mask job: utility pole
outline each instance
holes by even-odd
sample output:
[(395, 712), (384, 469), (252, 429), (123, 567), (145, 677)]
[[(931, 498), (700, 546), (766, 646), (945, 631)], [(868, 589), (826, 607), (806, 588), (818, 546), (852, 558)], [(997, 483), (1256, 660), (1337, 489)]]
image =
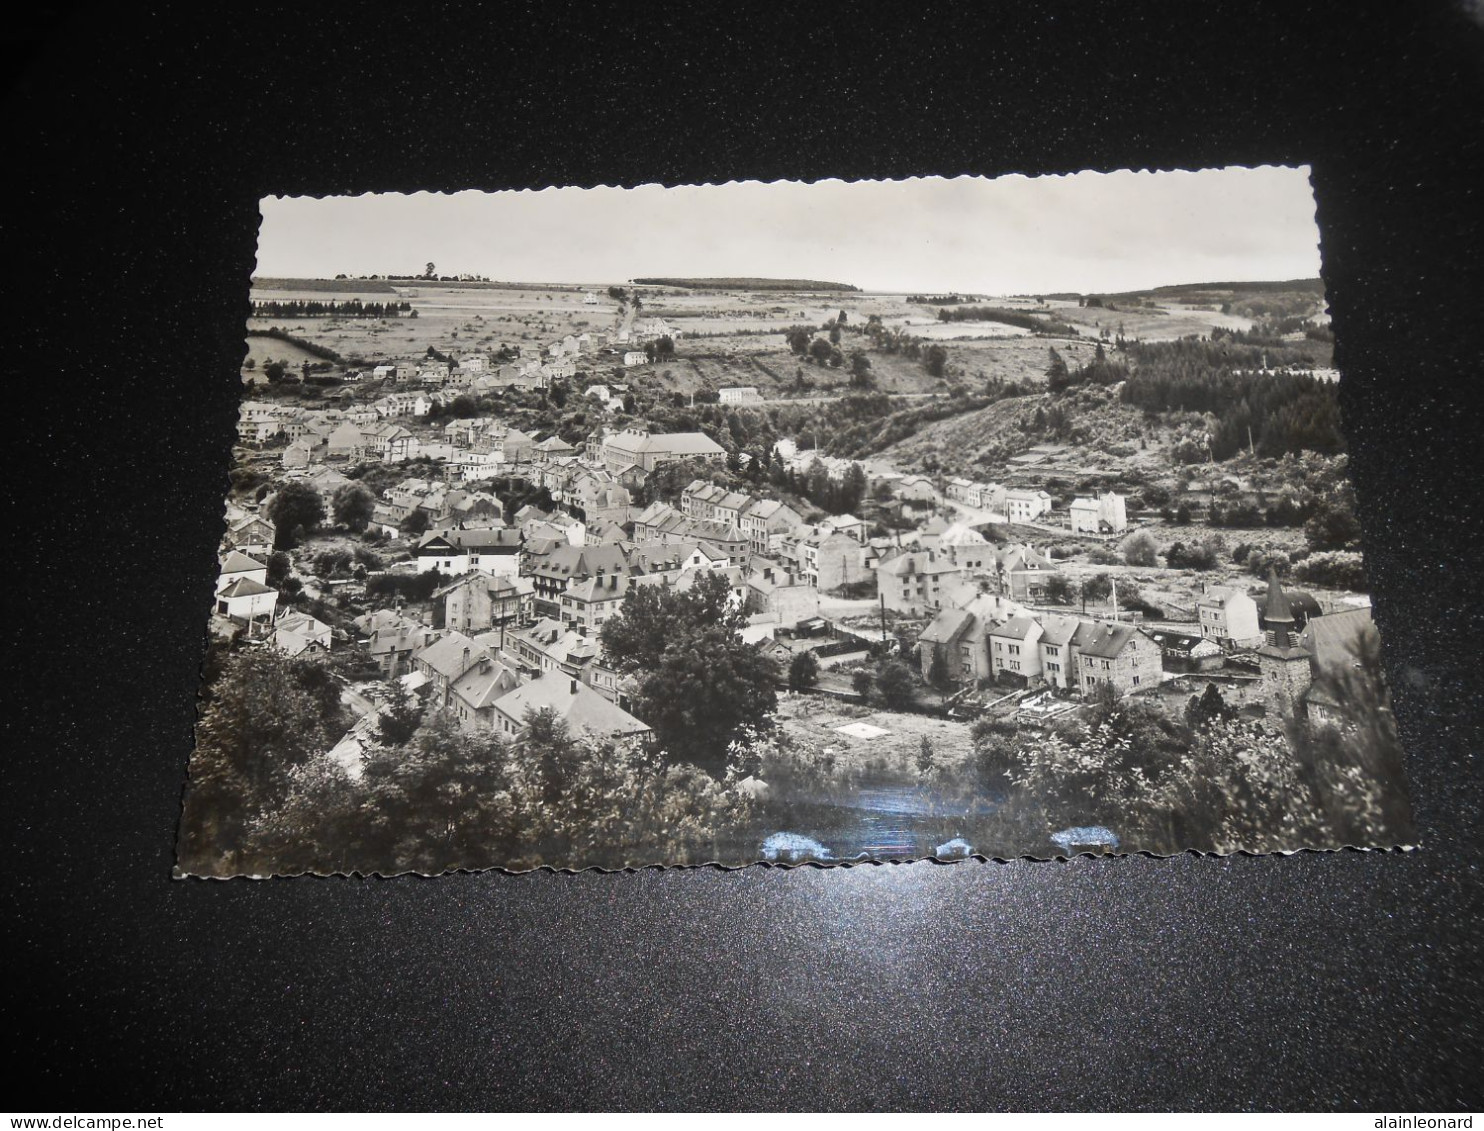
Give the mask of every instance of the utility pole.
[(883, 648), (885, 648), (887, 638), (886, 623), (886, 611), (884, 601), (884, 592), (879, 593), (880, 607), (880, 620), (883, 639)]
[(1250, 424), (1247, 427), (1249, 442), (1249, 452), (1255, 459), (1255, 446), (1253, 440), (1252, 432)]

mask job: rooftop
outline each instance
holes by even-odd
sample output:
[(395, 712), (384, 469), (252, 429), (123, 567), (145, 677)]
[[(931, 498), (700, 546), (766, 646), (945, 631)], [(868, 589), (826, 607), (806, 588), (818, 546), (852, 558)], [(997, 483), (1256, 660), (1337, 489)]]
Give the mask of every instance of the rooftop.
[(510, 692), (496, 701), (497, 709), (523, 726), (527, 712), (549, 710), (557, 717), (565, 721), (573, 735), (585, 734), (596, 737), (618, 737), (650, 733), (649, 727), (586, 685), (561, 672), (551, 672)]

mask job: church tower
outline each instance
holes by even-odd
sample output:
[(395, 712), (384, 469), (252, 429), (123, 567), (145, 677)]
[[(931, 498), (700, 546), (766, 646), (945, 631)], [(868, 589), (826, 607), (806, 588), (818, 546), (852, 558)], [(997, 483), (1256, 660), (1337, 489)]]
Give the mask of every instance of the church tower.
[(1275, 570), (1270, 570), (1268, 589), (1262, 611), (1262, 622), (1265, 626), (1264, 643), (1256, 649), (1261, 674), (1264, 697), (1283, 715), (1304, 715), (1303, 697), (1312, 682), (1311, 653), (1299, 645), (1295, 618), (1287, 598), (1279, 584)]

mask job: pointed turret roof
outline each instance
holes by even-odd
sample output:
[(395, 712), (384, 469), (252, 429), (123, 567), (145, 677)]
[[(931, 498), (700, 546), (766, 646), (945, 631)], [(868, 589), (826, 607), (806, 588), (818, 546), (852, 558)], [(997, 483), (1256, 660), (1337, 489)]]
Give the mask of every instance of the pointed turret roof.
[(1280, 585), (1275, 569), (1270, 568), (1267, 593), (1262, 613), (1263, 620), (1270, 627), (1276, 624), (1293, 624), (1295, 619), (1289, 602)]

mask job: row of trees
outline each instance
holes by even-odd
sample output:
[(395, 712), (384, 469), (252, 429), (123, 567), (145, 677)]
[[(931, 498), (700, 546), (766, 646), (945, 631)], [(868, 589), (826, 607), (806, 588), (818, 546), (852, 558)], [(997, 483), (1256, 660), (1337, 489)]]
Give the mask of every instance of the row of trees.
[(902, 328), (887, 328), (878, 316), (872, 315), (867, 321), (864, 331), (873, 349), (886, 354), (899, 354), (911, 360), (919, 361), (930, 377), (943, 378), (947, 376), (949, 355), (947, 349), (942, 345), (911, 334)]
[(779, 460), (771, 464), (770, 483), (775, 489), (804, 498), (830, 515), (839, 515), (857, 512), (866, 496), (868, 479), (859, 464), (852, 463), (839, 479), (833, 478), (821, 460), (815, 458), (803, 475)]
[(336, 363), (343, 363), (345, 359), (336, 351), (325, 345), (298, 337), (276, 326), (265, 329), (254, 329), (246, 331), (245, 338), (269, 338), (287, 343), (299, 350), (321, 360)]
[(1092, 361), (1075, 369), (1069, 368), (1063, 355), (1052, 346), (1049, 350), (1049, 363), (1047, 371), (1047, 389), (1053, 393), (1059, 393), (1074, 387), (1084, 385), (1112, 385), (1126, 380), (1131, 373), (1125, 361), (1108, 358), (1103, 344), (1099, 341)]
[(996, 322), (1029, 330), (1037, 334), (1060, 337), (1077, 337), (1079, 333), (1075, 327), (1067, 323), (1019, 311), (997, 307), (961, 305), (953, 308), (939, 309), (938, 317), (940, 322), (985, 321)]
[(320, 317), (355, 318), (395, 318), (414, 310), (409, 301), (363, 302), (355, 297), (344, 301), (326, 300), (265, 300), (252, 302), (251, 317), (313, 318)]
[[(324, 523), (327, 513), (323, 497), (312, 484), (299, 480), (291, 480), (281, 485), (268, 503), (265, 513), (275, 526), (276, 536), (275, 549), (289, 549), (298, 545)], [(365, 484), (354, 481), (343, 485), (333, 495), (329, 512), (335, 524), (357, 533), (363, 532), (372, 520), (377, 498)]]

